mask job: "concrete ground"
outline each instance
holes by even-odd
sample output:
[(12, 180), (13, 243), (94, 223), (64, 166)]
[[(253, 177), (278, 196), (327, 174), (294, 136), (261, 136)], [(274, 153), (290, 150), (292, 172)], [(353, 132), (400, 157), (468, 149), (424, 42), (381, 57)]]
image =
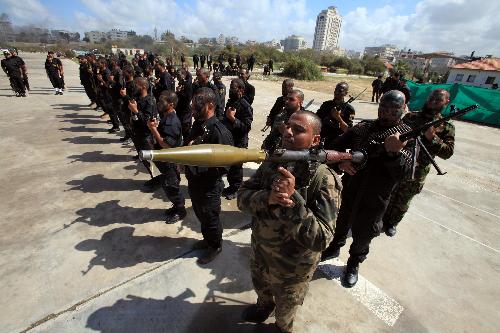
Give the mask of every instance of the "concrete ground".
[[(43, 68), (44, 54), (22, 54), (29, 68), (32, 90), (27, 98), (13, 98), (6, 77), (0, 80), (0, 174), (2, 181), (0, 193), (0, 295), (0, 332), (272, 332), (273, 317), (260, 326), (240, 321), (241, 310), (256, 299), (250, 280), (248, 265), (250, 231), (244, 228), (250, 218), (238, 212), (234, 201), (223, 200), (224, 249), (220, 257), (204, 268), (195, 263), (197, 252), (190, 250), (192, 244), (201, 237), (199, 225), (188, 202), (188, 217), (175, 225), (163, 224), (163, 211), (170, 206), (160, 189), (154, 194), (141, 192), (143, 182), (149, 178), (140, 165), (132, 160), (133, 148), (120, 143), (117, 135), (105, 133), (109, 126), (99, 118), (99, 114), (86, 106), (89, 102), (79, 84), (77, 63), (64, 59), (67, 90), (63, 96), (55, 96)], [(345, 289), (338, 283), (349, 248), (342, 248), (340, 259), (323, 264), (317, 271), (304, 304), (299, 310), (295, 325), (295, 332), (497, 332), (500, 325), (500, 171), (500, 129), (455, 121), (457, 140), (455, 155), (448, 161), (438, 161), (446, 176), (430, 175), (423, 193), (417, 197), (394, 238), (382, 236), (373, 241), (370, 255), (360, 269), (362, 277), (354, 289)], [(266, 115), (280, 91), (280, 84), (255, 80), (254, 124), (251, 134), (251, 146), (259, 146)], [(376, 117), (376, 104), (360, 101), (354, 104), (359, 119)], [(305, 90), (306, 100), (315, 99), (313, 110), (331, 96)], [(248, 177), (257, 165), (248, 165), (244, 170)]]

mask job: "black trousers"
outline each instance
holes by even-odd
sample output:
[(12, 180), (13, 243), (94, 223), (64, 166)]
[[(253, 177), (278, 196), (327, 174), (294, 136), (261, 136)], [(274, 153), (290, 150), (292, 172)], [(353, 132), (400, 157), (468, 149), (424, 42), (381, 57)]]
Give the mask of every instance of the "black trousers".
[(107, 103), (103, 104), (103, 109), (109, 116), (113, 126), (113, 128), (119, 128), (119, 121), (117, 113), (118, 106), (114, 103), (113, 102), (111, 103)]
[(236, 189), (238, 189), (241, 185), (243, 181), (243, 165), (241, 164), (237, 164), (239, 165), (234, 165), (230, 166), (230, 167), (227, 174), (227, 179), (230, 187)]
[(154, 162), (156, 166), (161, 173), (161, 181), (162, 187), (167, 197), (172, 203), (175, 208), (183, 208), (185, 205), (185, 200), (184, 196), (180, 190), (180, 173), (176, 165), (171, 163), (158, 162)]
[(348, 233), (350, 229), (353, 241), (350, 247), (349, 254), (350, 254), (349, 261), (350, 264), (358, 264), (363, 262), (366, 258), (369, 252), (369, 246), (373, 238), (374, 238), (380, 234), (381, 225), (373, 223), (373, 221), (366, 221), (358, 219), (351, 219), (351, 214), (353, 207), (351, 203), (347, 200), (342, 202), (337, 221), (335, 231), (335, 235), (328, 249), (343, 247), (346, 243)]
[(15, 93), (25, 93), (25, 88), (24, 84), (23, 79), (21, 76), (13, 75), (9, 77), (10, 83), (11, 86)]
[(372, 93), (372, 102), (376, 101), (378, 104), (379, 100), (379, 99), (381, 95), (381, 90), (373, 90)]
[(57, 75), (55, 74), (51, 75), (53, 74), (49, 75), (49, 79), (54, 88), (58, 88), (62, 89), (63, 87), (63, 82), (61, 78)]
[(221, 178), (207, 184), (202, 182), (201, 183), (198, 178), (195, 180), (188, 180), (188, 189), (192, 204), (195, 214), (201, 223), (201, 230), (203, 237), (211, 247), (216, 248), (220, 247), (222, 244), (222, 225), (219, 217), (221, 209), (221, 194), (224, 186)]
[(86, 83), (84, 84), (83, 85), (84, 89), (88, 97), (92, 103), (95, 103), (96, 101), (96, 94), (93, 88), (92, 87), (91, 83)]
[(24, 75), (23, 78), (23, 83), (26, 90), (30, 90), (29, 79), (27, 75)]

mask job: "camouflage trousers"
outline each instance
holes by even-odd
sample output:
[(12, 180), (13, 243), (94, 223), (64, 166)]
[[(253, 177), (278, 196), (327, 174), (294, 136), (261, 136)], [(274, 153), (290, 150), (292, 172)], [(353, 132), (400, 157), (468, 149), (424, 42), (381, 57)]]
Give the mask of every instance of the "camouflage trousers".
[(307, 292), (310, 278), (312, 278), (312, 274), (304, 281), (299, 281), (289, 282), (279, 278), (270, 273), (268, 268), (262, 263), (255, 259), (257, 257), (252, 253), (250, 265), (252, 281), (256, 292), (258, 296), (257, 304), (262, 305), (268, 305), (275, 304), (275, 316), (276, 324), (283, 332), (292, 332), (293, 322), (299, 305), (302, 305)]
[(425, 178), (421, 179), (407, 180), (400, 182), (392, 192), (389, 204), (384, 214), (383, 221), (385, 225), (397, 226), (403, 218), (409, 208), (410, 203), (414, 196), (421, 192), (424, 185)]

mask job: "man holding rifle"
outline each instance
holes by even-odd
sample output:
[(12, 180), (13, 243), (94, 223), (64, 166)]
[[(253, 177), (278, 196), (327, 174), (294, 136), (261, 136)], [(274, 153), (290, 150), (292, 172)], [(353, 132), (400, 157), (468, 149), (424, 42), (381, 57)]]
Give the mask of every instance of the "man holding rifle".
[(365, 150), (368, 156), (366, 163), (359, 165), (355, 165), (351, 162), (341, 162), (338, 167), (345, 172), (343, 179), (342, 203), (340, 209), (334, 239), (322, 255), (322, 260), (338, 256), (341, 247), (345, 245), (349, 229), (351, 229), (353, 241), (349, 250), (350, 254), (342, 283), (347, 287), (352, 287), (357, 283), (358, 277), (359, 264), (365, 260), (368, 253), (371, 240), (378, 235), (382, 229), (382, 217), (389, 203), (390, 196), (397, 183), (403, 179), (409, 172), (412, 160), (412, 149), (399, 140), (399, 133), (407, 132), (412, 129), (401, 121), (405, 108), (405, 97), (403, 93), (396, 90), (392, 90), (383, 95), (380, 101), (378, 112), (378, 118), (374, 121), (363, 122), (351, 128), (336, 140), (333, 146), (335, 150), (343, 151), (347, 149), (356, 150)]
[(335, 87), (333, 100), (331, 100), (324, 102), (316, 113), (320, 118), (322, 122), (322, 126), (321, 137), (324, 142), (325, 149), (331, 149), (334, 140), (341, 135), (346, 132), (348, 128), (353, 126), (353, 122), (355, 111), (351, 104), (345, 102), (344, 98), (348, 95), (349, 87), (346, 82), (340, 82)]
[[(421, 192), (425, 182), (425, 179), (431, 168), (431, 161), (424, 154), (418, 154), (416, 161), (414, 176), (412, 179), (406, 179), (400, 182), (392, 193), (390, 202), (383, 219), (385, 232), (388, 236), (393, 237), (396, 233), (396, 227), (403, 218), (409, 207), (410, 202), (414, 196)], [(422, 142), (430, 153), (432, 157), (439, 156), (440, 158), (447, 159), (453, 155), (455, 138), (455, 127), (449, 122), (445, 122), (436, 128), (432, 126), (427, 129), (422, 137)], [(449, 92), (443, 89), (436, 89), (430, 95), (426, 103), (420, 112), (416, 113), (409, 113), (404, 117), (402, 121), (413, 128), (419, 127), (426, 123), (440, 118), (440, 114), (450, 102), (449, 96)]]

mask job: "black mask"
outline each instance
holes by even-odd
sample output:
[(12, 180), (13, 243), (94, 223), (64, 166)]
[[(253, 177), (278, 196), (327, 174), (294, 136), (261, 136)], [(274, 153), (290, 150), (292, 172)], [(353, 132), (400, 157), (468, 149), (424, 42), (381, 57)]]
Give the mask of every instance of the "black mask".
[(239, 98), (239, 97), (237, 93), (231, 90), (229, 92), (229, 99), (234, 100), (240, 99)]

